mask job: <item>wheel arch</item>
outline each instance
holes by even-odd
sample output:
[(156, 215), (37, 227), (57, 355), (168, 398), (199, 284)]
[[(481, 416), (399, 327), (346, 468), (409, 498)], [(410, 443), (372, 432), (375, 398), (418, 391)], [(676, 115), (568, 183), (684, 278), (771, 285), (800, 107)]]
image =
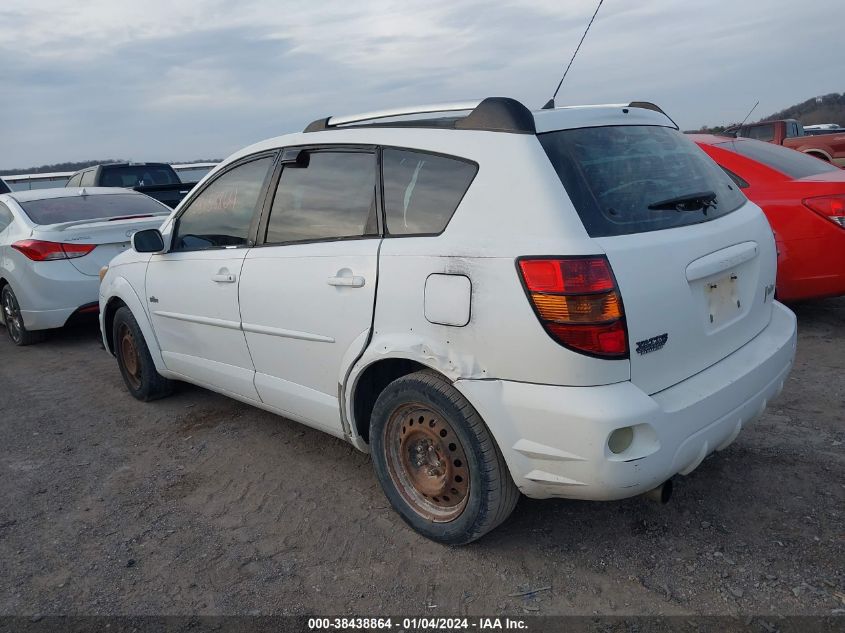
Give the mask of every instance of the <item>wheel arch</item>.
[(103, 296), (107, 297), (101, 317), (102, 321), (104, 343), (108, 345), (109, 352), (113, 354), (113, 333), (111, 329), (113, 325), (114, 315), (120, 307), (125, 306), (131, 311), (143, 335), (157, 371), (163, 375), (167, 376), (167, 369), (163, 361), (160, 348), (149, 318), (148, 314), (135, 290), (125, 278), (117, 277), (109, 280), (106, 286), (101, 289)]
[(353, 435), (352, 442), (365, 451), (370, 442), (369, 435), (370, 418), (378, 397), (390, 383), (404, 376), (421, 371), (426, 371), (441, 376), (451, 384), (452, 379), (437, 368), (420, 360), (402, 356), (394, 356), (389, 358), (376, 359), (360, 369), (357, 373), (349, 395), (348, 417)]
[(832, 161), (832, 157), (826, 152), (822, 150), (818, 149), (809, 149), (804, 151), (804, 153), (830, 163)]
[[(8, 280), (4, 277), (0, 275), (0, 292), (2, 292), (2, 290), (5, 286), (9, 284)], [(0, 323), (4, 324), (5, 322), (5, 318), (3, 314), (3, 310), (1, 308), (0, 310)]]
[(478, 378), (487, 377), (487, 370), (481, 367), (474, 356), (460, 353), (446, 340), (439, 340), (417, 334), (377, 334), (372, 339), (367, 348), (351, 369), (344, 383), (344, 411), (351, 443), (361, 450), (368, 451), (370, 414), (378, 396), (389, 383), (402, 376), (422, 370), (427, 370), (437, 373), (451, 383), (460, 378)]

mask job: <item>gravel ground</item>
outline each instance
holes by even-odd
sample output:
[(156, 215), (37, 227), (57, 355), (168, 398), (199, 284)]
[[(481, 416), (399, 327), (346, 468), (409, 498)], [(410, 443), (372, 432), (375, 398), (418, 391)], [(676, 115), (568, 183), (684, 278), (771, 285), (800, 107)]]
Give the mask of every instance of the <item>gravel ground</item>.
[(185, 385), (171, 398), (147, 405), (133, 400), (124, 389), (115, 361), (101, 349), (96, 326), (55, 332), (45, 344), (17, 349), (3, 336), (0, 342), (0, 608), (1, 614), (421, 614), (425, 615), (530, 614), (845, 614), (845, 431), (845, 298), (798, 305), (800, 345), (795, 368), (782, 396), (730, 448), (706, 460), (692, 475), (677, 478), (673, 500), (665, 507), (640, 499), (608, 503), (521, 500), (511, 520), (481, 541), (463, 548), (448, 548), (427, 541), (410, 531), (386, 504), (367, 458), (339, 440), (207, 391)]

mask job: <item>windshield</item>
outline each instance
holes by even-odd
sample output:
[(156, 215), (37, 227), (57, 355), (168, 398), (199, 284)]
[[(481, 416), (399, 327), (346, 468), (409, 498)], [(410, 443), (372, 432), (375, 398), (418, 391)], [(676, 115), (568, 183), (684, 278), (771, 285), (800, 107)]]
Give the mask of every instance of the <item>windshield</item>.
[[(691, 141), (677, 130), (655, 126), (611, 126), (558, 131), (537, 135), (590, 236), (601, 237), (653, 231), (699, 223), (722, 216), (740, 207), (747, 200), (725, 173)], [(677, 204), (665, 204), (677, 200)]]
[(18, 203), (32, 222), (38, 225), (46, 225), (85, 220), (94, 220), (153, 214), (168, 215), (171, 210), (157, 201), (143, 194), (127, 194), (81, 195), (44, 199)]
[(823, 173), (840, 171), (838, 167), (832, 165), (822, 160), (792, 149), (768, 143), (735, 140), (717, 144), (716, 146), (742, 155), (757, 161), (793, 179), (798, 179)]
[(106, 187), (122, 187), (129, 188), (141, 186), (179, 184), (182, 182), (170, 165), (130, 165), (126, 166), (103, 166), (99, 185)]

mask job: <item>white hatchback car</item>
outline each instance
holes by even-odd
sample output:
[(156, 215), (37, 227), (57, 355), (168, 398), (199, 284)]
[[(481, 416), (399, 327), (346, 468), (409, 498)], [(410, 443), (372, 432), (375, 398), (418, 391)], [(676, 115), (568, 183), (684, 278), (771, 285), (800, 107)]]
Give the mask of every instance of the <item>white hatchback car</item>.
[(0, 195), (0, 301), (2, 308), (0, 323), (5, 325), (10, 338), (16, 345), (28, 345), (41, 339), (45, 329), (63, 327), (73, 316), (98, 312), (99, 269), (118, 253), (129, 247), (131, 234), (138, 230), (159, 226), (172, 210), (152, 198), (129, 190), (111, 188), (67, 189), (58, 188), (16, 192)]
[(240, 151), (211, 172), (158, 230), (137, 233), (131, 250), (113, 259), (100, 287), (101, 327), (131, 393), (143, 401), (167, 394), (174, 379), (192, 382), (335, 435), (372, 454), (376, 474), (391, 504), (412, 527), (433, 540), (455, 544), (473, 541), (506, 519), (521, 493), (536, 498), (620, 499), (654, 490), (666, 498), (670, 477), (692, 472), (708, 454), (729, 445), (781, 390), (795, 355), (796, 320), (792, 312), (774, 300), (776, 257), (773, 235), (761, 210), (653, 104), (643, 103), (530, 111), (512, 99), (490, 98), (477, 102), (318, 120), (299, 133), (268, 140)]

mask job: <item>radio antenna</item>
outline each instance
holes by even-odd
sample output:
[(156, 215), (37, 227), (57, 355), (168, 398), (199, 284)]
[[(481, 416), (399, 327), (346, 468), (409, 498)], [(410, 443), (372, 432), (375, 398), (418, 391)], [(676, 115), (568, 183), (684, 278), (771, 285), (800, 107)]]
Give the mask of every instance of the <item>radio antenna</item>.
[(592, 24), (604, 0), (599, 0), (597, 7), (582, 36), (577, 46), (551, 99), (544, 105), (542, 109), (555, 109), (555, 99), (559, 91), (566, 76), (569, 71)]
[(748, 119), (759, 104), (759, 100), (758, 100), (751, 109), (743, 120), (742, 123), (740, 123), (738, 127), (742, 127)]

